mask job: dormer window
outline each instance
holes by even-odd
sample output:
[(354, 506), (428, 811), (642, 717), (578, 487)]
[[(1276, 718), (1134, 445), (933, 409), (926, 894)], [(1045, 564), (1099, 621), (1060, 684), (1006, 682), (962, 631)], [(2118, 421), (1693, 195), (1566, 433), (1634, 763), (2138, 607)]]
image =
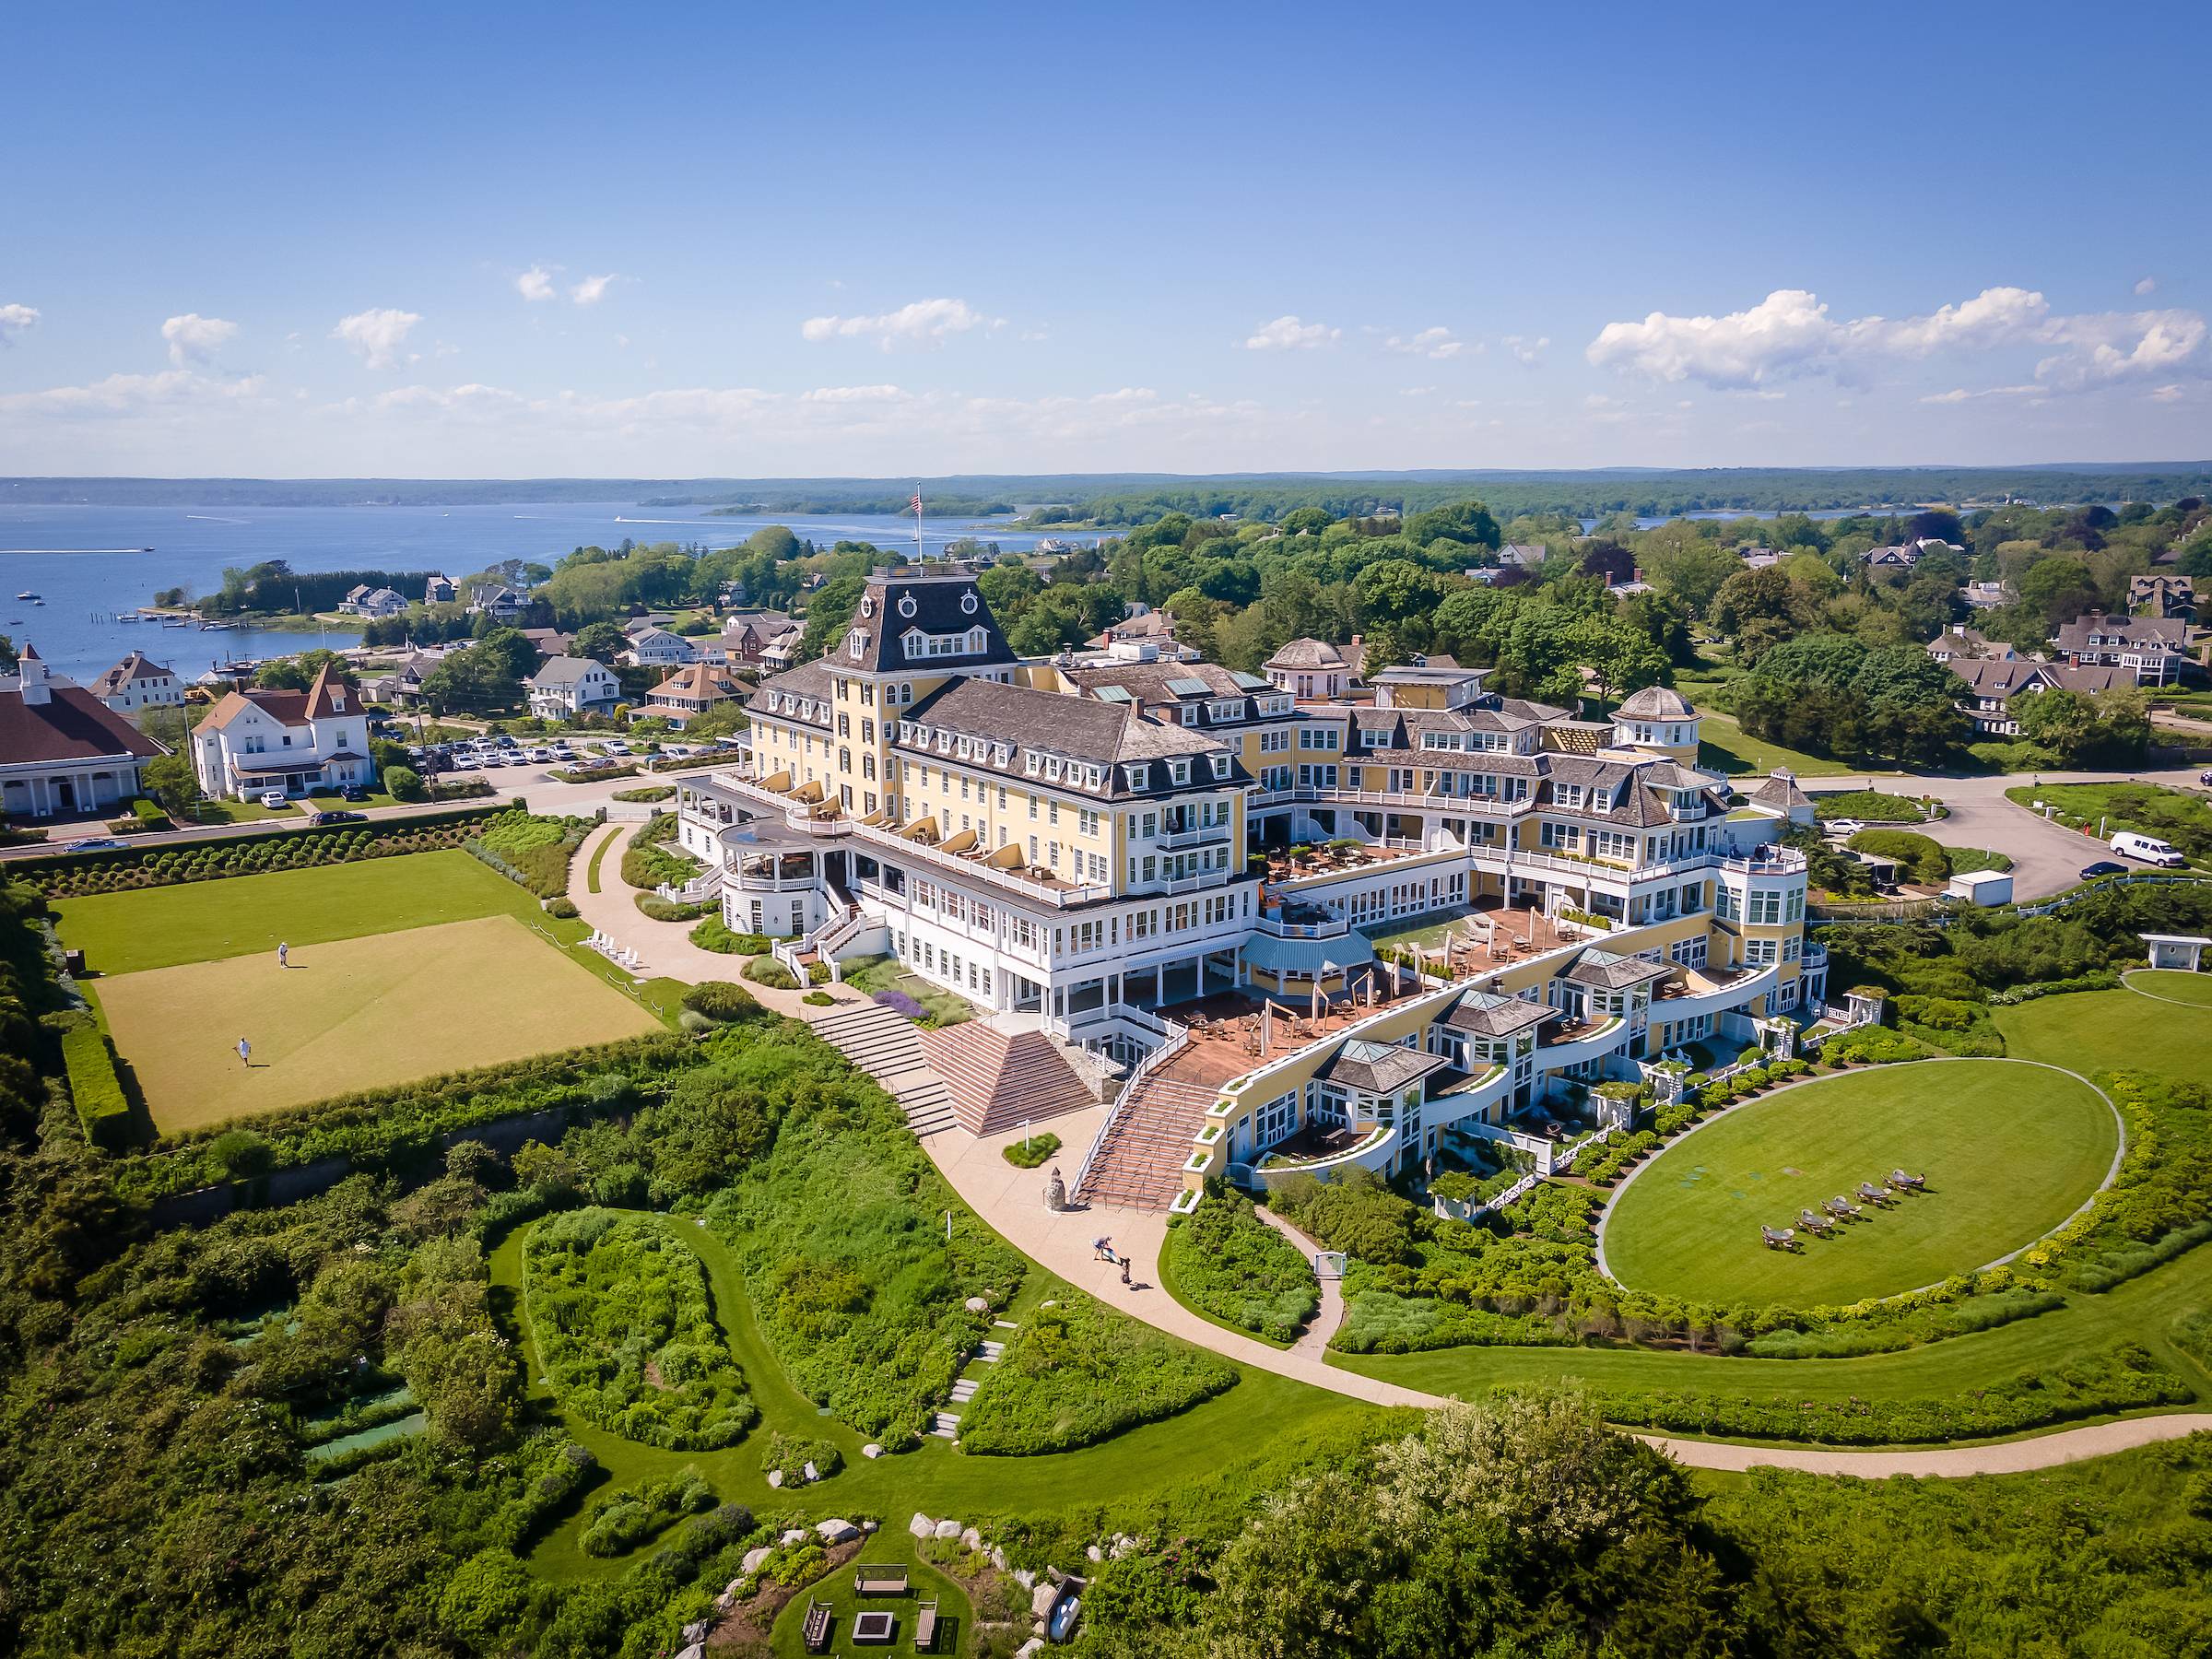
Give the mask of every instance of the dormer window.
[(964, 614), (972, 615), (976, 612), (978, 602), (974, 591), (966, 591), (961, 595), (960, 606)]
[(1213, 772), (1216, 779), (1225, 779), (1229, 777), (1230, 770), (1230, 757), (1226, 754), (1217, 754), (1212, 758)]
[(1189, 782), (1189, 761), (1179, 759), (1171, 763), (1171, 775), (1174, 782), (1179, 785)]
[(915, 600), (911, 593), (900, 596), (898, 606), (900, 616), (912, 619), (916, 614), (917, 608)]
[(334, 691), (332, 695), (332, 710), (334, 713), (341, 713), (345, 712), (346, 701), (345, 697), (342, 691)]
[(1124, 766), (1124, 775), (1125, 786), (1132, 791), (1140, 791), (1147, 787), (1147, 766), (1141, 762)]
[(873, 596), (864, 594), (858, 605), (858, 614), (864, 618), (872, 617), (875, 609)]

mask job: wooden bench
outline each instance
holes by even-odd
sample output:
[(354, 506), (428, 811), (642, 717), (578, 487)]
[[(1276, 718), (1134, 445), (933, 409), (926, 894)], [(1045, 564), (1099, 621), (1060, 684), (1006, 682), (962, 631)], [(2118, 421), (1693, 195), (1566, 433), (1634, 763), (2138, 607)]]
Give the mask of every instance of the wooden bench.
[(918, 1603), (914, 1634), (914, 1645), (917, 1652), (926, 1652), (933, 1648), (935, 1635), (938, 1603), (934, 1599)]
[(855, 1567), (853, 1580), (853, 1592), (857, 1596), (882, 1596), (905, 1594), (908, 1587), (908, 1569), (902, 1564), (860, 1564)]
[(832, 1608), (830, 1604), (810, 1600), (805, 1618), (803, 1628), (803, 1645), (808, 1653), (823, 1653), (829, 1649), (832, 1620)]

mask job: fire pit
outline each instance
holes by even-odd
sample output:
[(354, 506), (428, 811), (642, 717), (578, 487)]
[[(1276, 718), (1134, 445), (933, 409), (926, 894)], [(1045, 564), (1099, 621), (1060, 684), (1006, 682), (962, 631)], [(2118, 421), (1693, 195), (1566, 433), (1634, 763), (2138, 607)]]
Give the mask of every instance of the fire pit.
[(890, 1611), (870, 1610), (859, 1612), (854, 1616), (852, 1630), (852, 1639), (855, 1643), (882, 1645), (890, 1643), (894, 1639), (897, 1617)]

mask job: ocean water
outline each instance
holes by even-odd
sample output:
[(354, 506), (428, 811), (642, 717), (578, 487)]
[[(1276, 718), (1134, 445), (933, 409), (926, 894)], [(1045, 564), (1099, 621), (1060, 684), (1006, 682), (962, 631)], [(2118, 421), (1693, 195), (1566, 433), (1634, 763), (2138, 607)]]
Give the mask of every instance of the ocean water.
[[(117, 614), (150, 603), (154, 593), (175, 585), (195, 595), (219, 589), (223, 570), (281, 558), (300, 571), (365, 569), (439, 571), (458, 578), (513, 556), (551, 563), (577, 546), (672, 541), (718, 547), (737, 545), (764, 524), (780, 524), (822, 546), (851, 538), (909, 550), (914, 543), (912, 522), (886, 515), (715, 517), (612, 502), (457, 507), (168, 508), (0, 505), (0, 629), (18, 643), (34, 642), (54, 670), (84, 680), (104, 670), (135, 648), (191, 679), (220, 659), (277, 655), (354, 640), (354, 634), (236, 629), (211, 632), (114, 620)], [(1041, 537), (1036, 533), (1001, 533), (953, 516), (938, 523), (924, 520), (924, 546), (931, 550), (974, 533), (1009, 551), (1025, 551)], [(41, 595), (42, 606), (14, 597), (26, 591)]]

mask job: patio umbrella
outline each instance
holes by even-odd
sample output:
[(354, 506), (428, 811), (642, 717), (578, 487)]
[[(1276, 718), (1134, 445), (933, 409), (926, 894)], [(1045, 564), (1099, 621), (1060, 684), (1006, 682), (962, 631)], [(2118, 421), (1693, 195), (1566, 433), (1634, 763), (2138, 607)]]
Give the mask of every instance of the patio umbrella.
[(1336, 971), (1334, 962), (1325, 959), (1314, 976), (1312, 994), (1312, 1018), (1317, 1020), (1321, 1018), (1324, 998), (1323, 981), (1330, 974)]
[(1272, 999), (1264, 999), (1260, 1025), (1260, 1041), (1261, 1052), (1264, 1056), (1272, 1047)]

